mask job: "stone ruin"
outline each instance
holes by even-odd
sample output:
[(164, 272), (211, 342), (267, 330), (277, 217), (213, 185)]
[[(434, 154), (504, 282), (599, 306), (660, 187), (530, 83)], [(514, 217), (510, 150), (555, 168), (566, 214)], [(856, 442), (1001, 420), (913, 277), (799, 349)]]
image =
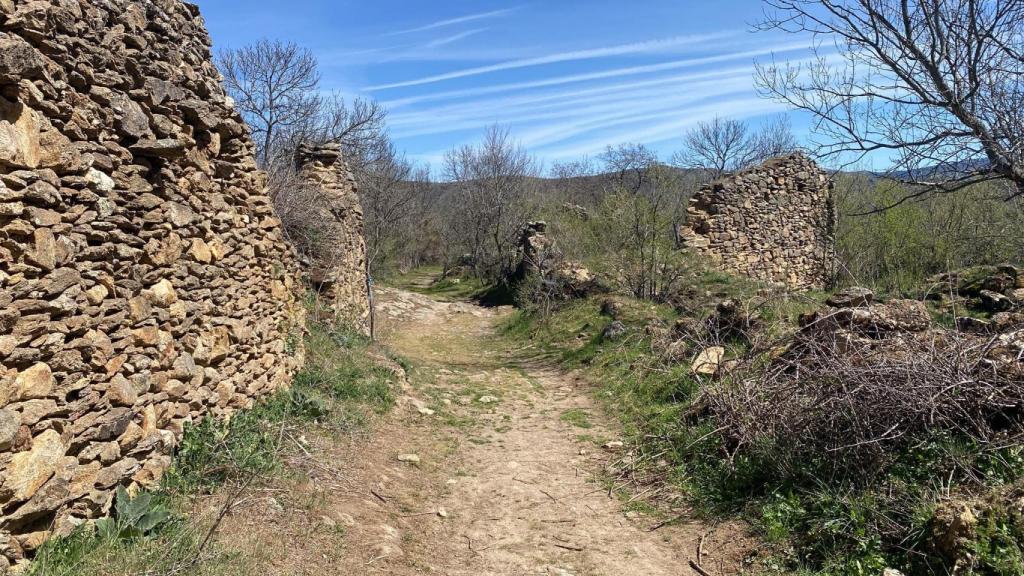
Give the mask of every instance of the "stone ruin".
[(836, 215), (833, 200), (833, 183), (825, 171), (803, 154), (796, 153), (771, 160), (760, 166), (728, 176), (705, 186), (690, 200), (687, 225), (681, 230), (680, 237), (683, 246), (722, 270), (770, 283), (782, 284), (794, 290), (828, 286), (833, 275)]
[(355, 179), (343, 158), (339, 144), (329, 144), (321, 146), (300, 145), (296, 155), (296, 165), (301, 183), (313, 187), (317, 203), (315, 207), (319, 248), (314, 249), (307, 264), (309, 284), (326, 296), (341, 317), (365, 332), (369, 330), (370, 308), (367, 281), (366, 245), (363, 235), (363, 214), (357, 193)]
[(552, 238), (547, 235), (547, 224), (543, 221), (527, 222), (521, 232), (517, 255), (519, 262), (516, 268), (506, 280), (512, 291), (517, 304), (524, 305), (534, 303), (538, 300), (563, 300), (582, 297), (605, 290), (596, 277), (587, 269), (580, 264), (567, 259), (557, 246)]
[(206, 415), (223, 417), (286, 384), (301, 361), (302, 308), (296, 295), (299, 268), (265, 193), (265, 177), (256, 167), (247, 128), (221, 87), (219, 75), (211, 61), (210, 40), (196, 6), (176, 0), (53, 0), (0, 0), (0, 361), (0, 570), (32, 553), (50, 534), (67, 534), (78, 524), (109, 511), (115, 486), (155, 486), (186, 424)]

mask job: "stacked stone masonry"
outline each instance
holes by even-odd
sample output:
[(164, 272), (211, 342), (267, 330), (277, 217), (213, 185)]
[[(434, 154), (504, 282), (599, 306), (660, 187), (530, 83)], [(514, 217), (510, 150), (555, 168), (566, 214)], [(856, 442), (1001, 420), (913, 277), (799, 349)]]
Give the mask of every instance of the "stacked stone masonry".
[(343, 321), (367, 333), (369, 329), (370, 308), (368, 294), (366, 263), (366, 247), (363, 234), (364, 216), (357, 192), (355, 179), (343, 158), (339, 144), (329, 144), (321, 146), (300, 145), (296, 155), (296, 163), (302, 185), (314, 187), (318, 201), (315, 209), (318, 231), (318, 241), (308, 264), (308, 283), (323, 294)]
[(824, 170), (804, 155), (798, 153), (771, 160), (760, 166), (724, 178), (703, 187), (690, 201), (687, 224), (681, 235), (684, 247), (723, 270), (770, 283), (782, 284), (795, 290), (826, 286), (833, 275), (835, 217), (832, 181)]
[(109, 511), (115, 486), (153, 486), (164, 471), (186, 423), (208, 415), (222, 417), (287, 383), (302, 357), (294, 345), (301, 330), (296, 258), (287, 246), (265, 191), (265, 176), (257, 170), (246, 127), (223, 90), (211, 60), (210, 41), (196, 6), (176, 0), (0, 0), (0, 405), (0, 567), (30, 555), (51, 534), (66, 534), (83, 521)]

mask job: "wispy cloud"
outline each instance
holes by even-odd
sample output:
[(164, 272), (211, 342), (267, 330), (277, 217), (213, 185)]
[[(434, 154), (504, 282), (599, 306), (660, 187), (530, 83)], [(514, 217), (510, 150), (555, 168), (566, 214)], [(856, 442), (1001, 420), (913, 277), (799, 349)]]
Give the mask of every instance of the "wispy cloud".
[(421, 26), (393, 32), (386, 34), (388, 36), (402, 35), (426, 31), (479, 20), (498, 17), (511, 13), (519, 9), (519, 7), (514, 7), (487, 12), (472, 14), (454, 18), (442, 20)]
[(592, 49), (563, 52), (537, 57), (512, 60), (492, 65), (476, 67), (405, 81), (367, 87), (366, 91), (375, 91), (428, 84), (460, 78), (495, 72), (555, 63), (594, 59), (632, 54), (651, 53), (688, 46), (696, 45), (736, 35), (740, 31), (726, 31), (710, 34), (681, 36)]
[(548, 87), (566, 84), (608, 79), (625, 76), (648, 74), (744, 59), (773, 54), (781, 54), (810, 49), (812, 44), (806, 42), (794, 42), (770, 47), (722, 54), (713, 56), (675, 60), (656, 64), (626, 67), (589, 73), (567, 75), (539, 80), (503, 84), (465, 89), (435, 92), (391, 100), (383, 101), (382, 105), (389, 109), (395, 109), (417, 103), (441, 100), (451, 100), (461, 98)]
[(480, 33), (490, 29), (488, 28), (480, 28), (466, 31), (428, 42), (424, 46), (424, 48), (435, 48), (447, 45)]
[[(664, 90), (654, 93), (655, 99), (631, 106), (623, 106), (624, 101), (638, 102), (639, 92), (622, 98), (588, 99), (567, 102), (558, 106), (545, 106), (532, 110), (525, 108), (515, 110), (499, 120), (502, 124), (515, 127), (524, 143), (530, 146), (547, 144), (571, 138), (575, 135), (624, 123), (634, 123), (639, 120), (659, 118), (677, 118), (685, 113), (687, 107), (698, 102), (717, 99), (734, 94), (745, 94), (744, 82), (720, 82), (691, 87), (693, 91)], [(469, 130), (478, 130), (494, 123), (496, 119), (467, 109), (465, 115), (452, 115), (443, 123), (420, 123), (394, 128), (395, 135), (401, 138), (462, 132)]]
[(663, 116), (637, 126), (630, 123), (623, 124), (619, 129), (599, 132), (588, 138), (575, 141), (566, 147), (536, 149), (534, 151), (551, 160), (572, 159), (601, 152), (609, 145), (630, 142), (638, 142), (650, 145), (680, 138), (685, 131), (699, 123), (727, 113), (730, 118), (745, 119), (765, 116), (784, 111), (785, 107), (779, 103), (760, 98), (721, 99), (702, 106), (686, 108), (685, 114), (676, 114), (673, 119)]

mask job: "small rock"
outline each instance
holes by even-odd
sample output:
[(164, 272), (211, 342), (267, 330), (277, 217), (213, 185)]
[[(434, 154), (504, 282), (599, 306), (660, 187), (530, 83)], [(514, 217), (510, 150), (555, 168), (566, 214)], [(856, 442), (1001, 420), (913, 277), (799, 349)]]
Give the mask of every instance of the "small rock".
[(414, 454), (402, 454), (397, 457), (398, 461), (407, 463), (412, 464), (416, 464), (420, 463), (420, 459), (418, 455)]
[(149, 300), (154, 304), (161, 307), (167, 307), (174, 303), (177, 299), (175, 290), (171, 282), (166, 279), (163, 279), (150, 287), (146, 294)]
[(602, 315), (610, 317), (613, 319), (618, 319), (622, 313), (622, 303), (612, 299), (608, 299), (602, 302), (600, 312)]
[(628, 329), (621, 321), (615, 320), (606, 327), (602, 332), (601, 336), (604, 341), (614, 341), (623, 337), (628, 331)]
[(46, 398), (53, 390), (55, 382), (51, 369), (46, 363), (38, 363), (19, 373), (15, 380), (16, 396), (18, 399), (25, 400), (39, 398)]
[(437, 511), (437, 515), (442, 518), (446, 518), (448, 517), (448, 513), (444, 507), (439, 507)]
[(955, 324), (958, 330), (963, 332), (978, 333), (984, 334), (990, 332), (992, 328), (992, 322), (968, 316), (955, 318)]
[(874, 296), (873, 292), (869, 289), (861, 287), (851, 287), (842, 290), (832, 295), (826, 302), (830, 306), (837, 308), (849, 308), (865, 306), (869, 305), (873, 300)]
[(609, 441), (603, 445), (603, 448), (609, 450), (618, 450), (624, 448), (624, 443), (621, 441)]
[(94, 168), (90, 168), (86, 174), (85, 179), (88, 183), (92, 184), (95, 189), (104, 192), (109, 192), (114, 190), (116, 184), (112, 178), (106, 174)]
[(426, 407), (421, 407), (419, 408), (418, 409), (418, 413), (425, 416), (431, 416), (435, 414), (434, 410), (431, 409)]
[(182, 157), (185, 153), (186, 144), (180, 140), (168, 138), (155, 140), (151, 139), (144, 139), (129, 147), (130, 151), (137, 156), (147, 157), (176, 158)]
[(20, 427), (21, 419), (17, 413), (6, 409), (0, 409), (0, 450), (6, 450), (12, 445)]
[(690, 368), (694, 373), (704, 375), (713, 375), (717, 373), (724, 357), (725, 353), (725, 349), (720, 346), (714, 346), (705, 349), (695, 358)]
[(988, 290), (982, 290), (978, 293), (982, 309), (991, 312), (1004, 312), (1014, 308), (1014, 301), (1010, 298), (1000, 293)]
[(7, 469), (3, 489), (10, 494), (10, 501), (24, 501), (31, 497), (53, 474), (66, 450), (59, 433), (53, 430), (47, 430), (32, 440), (32, 449), (26, 452), (19, 452), (12, 457)]
[(267, 497), (267, 511), (272, 514), (278, 514), (284, 511), (283, 507), (276, 499), (272, 497)]
[(489, 404), (498, 402), (500, 398), (490, 395), (485, 395), (478, 398), (478, 402), (485, 404)]
[(93, 305), (99, 305), (108, 296), (109, 292), (107, 288), (100, 283), (85, 291), (86, 298), (88, 302)]
[(127, 379), (120, 375), (116, 375), (110, 382), (106, 393), (106, 397), (111, 406), (123, 406), (130, 407), (134, 405), (138, 398), (136, 392), (131, 383)]

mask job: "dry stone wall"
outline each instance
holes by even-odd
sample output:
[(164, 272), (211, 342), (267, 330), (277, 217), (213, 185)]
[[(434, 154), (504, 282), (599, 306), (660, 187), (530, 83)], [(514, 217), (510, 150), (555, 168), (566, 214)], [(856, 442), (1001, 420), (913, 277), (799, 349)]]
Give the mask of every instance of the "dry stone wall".
[(304, 194), (303, 197), (315, 198), (316, 205), (312, 216), (316, 221), (316, 238), (308, 264), (309, 284), (326, 296), (338, 315), (348, 323), (365, 332), (369, 331), (370, 312), (366, 279), (366, 247), (363, 233), (364, 219), (354, 177), (343, 158), (339, 144), (329, 144), (320, 146), (301, 145), (295, 157), (301, 184), (312, 189), (312, 194)]
[(798, 153), (770, 160), (761, 166), (732, 175), (705, 186), (689, 201), (687, 226), (682, 230), (681, 239), (685, 247), (725, 271), (740, 274), (758, 280), (799, 289), (826, 286), (833, 273), (835, 218), (832, 181), (824, 170), (804, 155)]
[(223, 416), (286, 383), (301, 360), (295, 335), (302, 321), (296, 294), (297, 262), (285, 242), (265, 191), (265, 176), (256, 169), (247, 129), (222, 89), (210, 55), (210, 41), (196, 6), (175, 0), (0, 0), (0, 427), (0, 566), (25, 557), (52, 533), (66, 534), (77, 524), (108, 511), (115, 486), (153, 485), (164, 471), (185, 424), (205, 415)]

